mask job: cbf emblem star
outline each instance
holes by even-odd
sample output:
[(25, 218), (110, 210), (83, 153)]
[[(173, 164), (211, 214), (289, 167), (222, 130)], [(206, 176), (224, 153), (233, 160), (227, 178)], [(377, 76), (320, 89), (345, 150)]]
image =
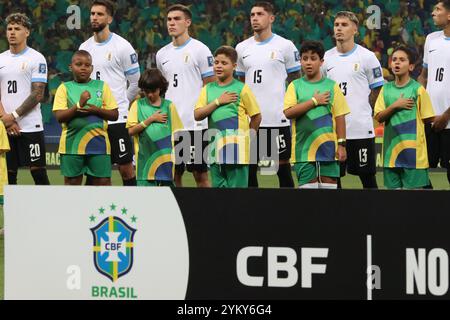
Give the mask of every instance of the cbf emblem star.
[[(128, 273), (132, 269), (133, 263), (134, 241), (134, 235), (137, 230), (129, 226), (125, 221), (118, 217), (114, 216), (109, 216), (102, 221), (95, 227), (91, 229), (93, 236), (93, 247), (94, 263), (97, 270), (113, 282), (115, 282), (121, 277)], [(122, 209), (122, 214), (126, 214), (127, 209)], [(91, 222), (95, 221), (95, 217), (91, 216)], [(133, 216), (132, 221), (136, 222), (136, 217)], [(101, 215), (104, 213), (104, 208), (103, 211), (99, 210)]]

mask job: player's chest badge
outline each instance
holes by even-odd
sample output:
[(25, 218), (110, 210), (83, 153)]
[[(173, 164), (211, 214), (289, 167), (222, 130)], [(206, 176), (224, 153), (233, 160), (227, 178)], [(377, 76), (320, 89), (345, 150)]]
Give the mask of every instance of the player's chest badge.
[(270, 52), (270, 59), (275, 60), (277, 57), (277, 53), (275, 51), (271, 51), (273, 52)]
[(21, 67), (21, 71), (25, 71), (27, 66), (27, 62), (22, 62)]
[(360, 70), (360, 63), (354, 63), (353, 66), (353, 71), (355, 72), (359, 72)]
[(112, 61), (112, 54), (113, 53), (109, 52), (106, 57), (107, 59), (107, 61)]
[(97, 89), (96, 94), (97, 98), (101, 98), (102, 96), (102, 91), (98, 90)]
[(185, 64), (188, 64), (190, 60), (190, 55), (187, 53), (186, 52), (183, 56), (183, 60)]

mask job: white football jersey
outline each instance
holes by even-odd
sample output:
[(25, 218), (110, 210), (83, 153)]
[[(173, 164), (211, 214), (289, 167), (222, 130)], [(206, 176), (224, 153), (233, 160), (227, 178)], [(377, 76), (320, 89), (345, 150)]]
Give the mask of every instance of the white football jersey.
[(157, 68), (162, 72), (169, 84), (168, 90), (165, 97), (173, 102), (183, 123), (184, 129), (189, 130), (202, 130), (207, 128), (207, 120), (199, 121), (195, 121), (194, 116), (194, 107), (200, 95), (201, 90), (203, 86), (203, 78), (214, 76), (213, 67), (214, 61), (213, 56), (209, 48), (201, 42), (191, 37), (184, 45), (177, 47), (170, 43), (162, 48), (157, 52), (156, 59)]
[[(31, 92), (32, 82), (38, 82), (47, 83), (47, 66), (46, 61), (43, 55), (34, 49), (28, 47), (18, 54), (12, 54), (9, 50), (0, 54), (0, 71), (1, 93), (1, 101), (4, 108), (7, 113), (11, 113), (21, 106), (24, 101), (30, 96)], [(44, 130), (42, 120), (40, 103), (27, 114), (21, 117), (16, 120), (22, 132), (39, 132)]]
[(117, 102), (119, 111), (119, 117), (117, 121), (109, 121), (110, 124), (126, 122), (130, 103), (127, 96), (127, 80), (126, 76), (140, 72), (138, 60), (138, 56), (136, 52), (128, 41), (115, 33), (111, 33), (109, 39), (101, 43), (96, 42), (93, 36), (82, 44), (79, 49), (87, 51), (91, 54), (93, 61), (93, 72), (90, 78), (105, 81), (109, 86)]
[[(424, 67), (428, 69), (428, 75), (427, 90), (430, 96), (434, 110), (436, 115), (442, 115), (450, 106), (450, 37), (445, 37), (444, 31), (438, 31), (428, 35), (426, 39), (424, 51)], [(450, 129), (450, 122), (446, 128), (446, 129)]]
[(284, 99), (286, 88), (286, 80), (289, 73), (298, 71), (301, 69), (299, 52), (292, 42), (273, 33), (272, 37), (262, 42), (258, 42), (252, 37), (238, 44), (236, 48), (238, 55), (238, 61), (236, 74), (239, 76), (245, 76), (245, 82), (254, 94), (261, 109), (262, 120), (261, 127), (279, 127), (290, 126), (290, 122), (286, 118), (283, 112)]
[(344, 55), (338, 52), (336, 47), (327, 51), (325, 54), (322, 70), (325, 75), (338, 83), (346, 99), (351, 111), (346, 117), (346, 131), (347, 139), (364, 139), (375, 137), (372, 110), (369, 100), (371, 90), (380, 87), (384, 84), (384, 80), (381, 65), (374, 53), (359, 45), (355, 45), (354, 49)]

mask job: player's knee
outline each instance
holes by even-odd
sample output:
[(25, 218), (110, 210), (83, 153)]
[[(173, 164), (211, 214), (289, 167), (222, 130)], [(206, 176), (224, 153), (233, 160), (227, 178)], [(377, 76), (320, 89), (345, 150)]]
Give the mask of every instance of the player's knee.
[(118, 168), (120, 173), (123, 180), (129, 180), (135, 178), (135, 171), (132, 162), (128, 163), (119, 165)]
[(31, 174), (35, 183), (35, 185), (50, 185), (49, 179), (48, 178), (47, 171), (45, 167), (32, 167), (30, 168)]

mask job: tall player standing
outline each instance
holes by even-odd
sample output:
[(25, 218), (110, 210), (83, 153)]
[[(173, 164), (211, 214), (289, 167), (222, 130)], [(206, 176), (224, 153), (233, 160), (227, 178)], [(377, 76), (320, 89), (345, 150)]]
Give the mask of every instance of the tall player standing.
[[(108, 0), (97, 0), (92, 3), (90, 15), (91, 27), (94, 35), (86, 41), (80, 46), (80, 50), (86, 50), (92, 55), (94, 69), (91, 78), (105, 81), (109, 86), (117, 102), (119, 110), (119, 117), (117, 121), (108, 121), (108, 135), (110, 140), (111, 150), (111, 163), (118, 164), (118, 168), (122, 178), (124, 186), (136, 186), (136, 179), (135, 172), (132, 161), (133, 159), (133, 151), (131, 141), (126, 128), (126, 123), (130, 101), (134, 100), (139, 92), (138, 83), (140, 75), (140, 70), (138, 62), (138, 57), (136, 52), (128, 41), (120, 36), (110, 31), (109, 25), (112, 23), (114, 14), (114, 6), (112, 2)], [(92, 184), (89, 175), (87, 184)]]
[(31, 22), (26, 15), (19, 13), (13, 13), (6, 18), (7, 28), (7, 38), (10, 49), (0, 54), (0, 64), (1, 100), (0, 111), (2, 120), (7, 128), (11, 150), (7, 154), (8, 180), (10, 184), (17, 184), (17, 178), (18, 168), (22, 166), (29, 166), (35, 185), (50, 185), (46, 169), (45, 145), (42, 118), (40, 104), (44, 97), (44, 92), (47, 81), (47, 65), (44, 56), (37, 51), (27, 46), (27, 40), (31, 31)]
[[(250, 18), (254, 36), (238, 44), (236, 48), (238, 55), (237, 76), (248, 85), (254, 94), (261, 109), (262, 121), (257, 138), (258, 149), (265, 143), (268, 156), (273, 159), (273, 150), (272, 146), (276, 146), (279, 163), (277, 173), (280, 187), (294, 187), (290, 164), (291, 148), (291, 141), (290, 122), (286, 118), (283, 112), (284, 99), (286, 84), (300, 77), (300, 58), (298, 50), (292, 42), (282, 37), (272, 33), (272, 25), (275, 20), (274, 7), (270, 2), (258, 2), (253, 5)], [(249, 172), (249, 187), (258, 187), (257, 172), (257, 164), (251, 164)], [(258, 150), (258, 160), (260, 151)]]
[[(190, 156), (182, 155), (183, 159), (177, 158), (175, 168), (175, 186), (182, 187), (182, 179), (185, 169), (192, 172), (198, 187), (210, 187), (207, 165), (203, 156), (204, 150), (207, 146), (207, 141), (203, 141), (207, 125), (207, 120), (195, 121), (194, 116), (194, 107), (200, 95), (201, 90), (204, 85), (215, 80), (213, 69), (213, 56), (209, 48), (201, 42), (190, 37), (189, 28), (192, 22), (192, 14), (188, 7), (178, 4), (167, 8), (167, 25), (168, 33), (172, 38), (172, 42), (165, 46), (157, 52), (156, 59), (157, 67), (169, 82), (169, 87), (165, 97), (174, 103), (181, 118), (185, 132), (179, 132), (182, 138), (176, 144), (183, 143), (184, 139), (190, 140)], [(184, 158), (191, 158), (185, 163)], [(188, 149), (183, 144), (183, 150)]]
[(423, 66), (422, 72), (418, 80), (425, 86), (430, 96), (436, 116), (434, 123), (426, 128), (428, 155), (431, 168), (435, 168), (440, 161), (441, 167), (447, 168), (447, 177), (450, 184), (450, 76), (450, 0), (438, 1), (432, 13), (432, 17), (436, 26), (443, 30), (429, 34), (426, 39), (424, 51)]
[(346, 117), (347, 133), (346, 147), (347, 151), (347, 162), (341, 166), (341, 176), (345, 175), (346, 169), (350, 174), (359, 176), (364, 189), (377, 189), (376, 169), (375, 135), (372, 115), (376, 100), (384, 83), (381, 65), (374, 53), (355, 43), (355, 37), (358, 31), (359, 21), (354, 13), (346, 11), (337, 12), (334, 23), (334, 34), (336, 41), (336, 46), (325, 53), (323, 70), (327, 77), (338, 83), (352, 112)]

